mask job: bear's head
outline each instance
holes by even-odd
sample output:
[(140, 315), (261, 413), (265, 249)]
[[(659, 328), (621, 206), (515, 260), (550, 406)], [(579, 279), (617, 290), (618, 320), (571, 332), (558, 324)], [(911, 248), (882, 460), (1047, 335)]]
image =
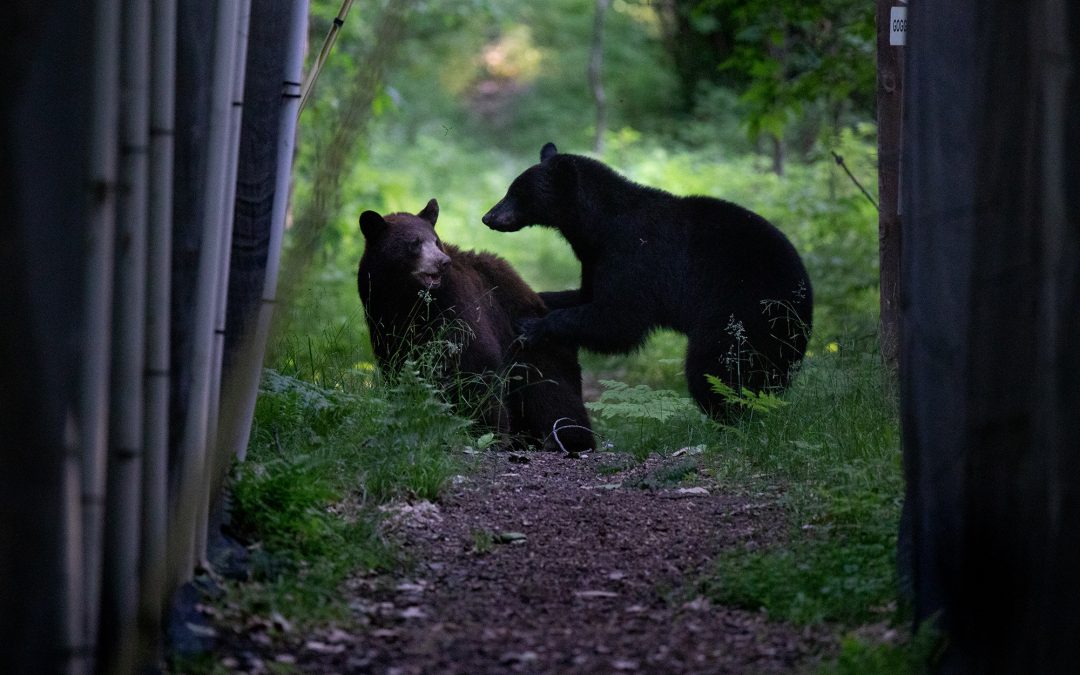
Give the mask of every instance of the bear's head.
[(559, 179), (566, 169), (572, 170), (572, 165), (561, 160), (570, 156), (560, 156), (555, 145), (549, 141), (541, 150), (539, 163), (530, 167), (513, 181), (504, 197), (482, 217), (482, 222), (491, 229), (502, 232), (513, 232), (534, 224), (549, 225), (555, 222), (554, 208), (565, 201), (565, 191)]
[(378, 260), (380, 264), (401, 271), (422, 288), (430, 290), (437, 288), (442, 284), (444, 274), (452, 259), (443, 251), (434, 227), (439, 213), (438, 202), (432, 198), (421, 212), (415, 215), (404, 213), (390, 214), (384, 217), (373, 211), (363, 211), (359, 220), (361, 230), (366, 240), (365, 258)]

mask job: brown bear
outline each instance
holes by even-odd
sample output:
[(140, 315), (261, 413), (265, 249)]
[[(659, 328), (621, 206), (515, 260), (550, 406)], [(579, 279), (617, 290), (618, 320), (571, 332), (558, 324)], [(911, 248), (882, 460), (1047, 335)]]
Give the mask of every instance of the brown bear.
[(465, 251), (441, 241), (434, 229), (440, 208), (433, 198), (419, 214), (395, 213), (384, 217), (373, 211), (363, 211), (358, 222), (367, 244), (358, 269), (358, 290), (365, 312), (375, 356), (382, 368), (395, 371), (415, 349), (439, 339), (445, 368), (455, 376), (455, 398), (498, 391), (479, 407), (480, 421), (506, 437), (533, 441), (548, 449), (577, 453), (593, 448), (594, 441), (581, 393), (581, 372), (575, 347), (566, 344), (525, 345), (517, 338), (516, 321), (541, 318), (548, 312), (543, 302), (506, 261), (490, 253)]

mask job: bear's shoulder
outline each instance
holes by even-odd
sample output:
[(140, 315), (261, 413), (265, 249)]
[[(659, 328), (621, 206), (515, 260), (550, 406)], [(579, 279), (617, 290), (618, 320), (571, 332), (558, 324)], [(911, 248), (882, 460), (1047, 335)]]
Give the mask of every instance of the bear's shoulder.
[(460, 267), (464, 273), (476, 276), (477, 286), (494, 295), (499, 306), (511, 316), (539, 314), (545, 313), (544, 306), (539, 297), (510, 265), (505, 259), (491, 252), (483, 251), (463, 250), (453, 246), (453, 253), (448, 246), (447, 252), (456, 263), (455, 267)]

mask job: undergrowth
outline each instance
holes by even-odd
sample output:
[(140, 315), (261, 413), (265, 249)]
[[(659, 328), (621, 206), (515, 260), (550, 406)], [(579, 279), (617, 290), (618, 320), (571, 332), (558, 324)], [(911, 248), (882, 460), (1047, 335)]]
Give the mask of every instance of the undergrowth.
[[(649, 489), (669, 487), (689, 476), (711, 476), (722, 484), (780, 485), (789, 519), (790, 539), (775, 546), (728, 550), (717, 559), (711, 572), (699, 580), (697, 591), (719, 603), (767, 612), (770, 618), (802, 624), (830, 623), (845, 631), (870, 622), (901, 622), (903, 615), (896, 602), (895, 549), (902, 486), (895, 390), (892, 377), (885, 372), (872, 341), (831, 342), (806, 358), (790, 389), (781, 395), (750, 395), (729, 390), (730, 399), (739, 398), (744, 413), (730, 425), (718, 425), (705, 419), (689, 398), (670, 390), (607, 381), (602, 396), (589, 408), (613, 446), (641, 459), (653, 453), (666, 456), (677, 452), (681, 458), (668, 460), (634, 486)], [(902, 672), (908, 653), (904, 647), (876, 646), (853, 638), (845, 642), (837, 672), (855, 672), (843, 664), (868, 663), (869, 672)]]
[(379, 535), (380, 505), (394, 498), (436, 500), (449, 478), (465, 469), (467, 455), (459, 451), (471, 443), (472, 424), (455, 413), (432, 378), (417, 362), (408, 362), (394, 377), (334, 377), (338, 388), (328, 388), (271, 370), (265, 371), (247, 460), (235, 468), (233, 528), (243, 539), (254, 542), (252, 582), (236, 586), (236, 603), (249, 613), (281, 611), (300, 623), (342, 617), (347, 610), (341, 603), (340, 586), (349, 575), (363, 570), (388, 569), (400, 563), (400, 555)]

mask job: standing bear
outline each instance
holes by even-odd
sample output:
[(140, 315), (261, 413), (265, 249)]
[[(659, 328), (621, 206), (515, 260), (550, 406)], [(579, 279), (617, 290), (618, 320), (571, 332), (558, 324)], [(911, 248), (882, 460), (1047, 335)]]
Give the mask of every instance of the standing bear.
[(595, 159), (559, 152), (550, 142), (541, 149), (540, 161), (513, 180), (506, 195), (481, 218), (493, 230), (512, 232), (533, 224), (556, 228), (570, 244), (581, 265), (581, 289), (539, 293), (551, 312), (544, 316), (518, 322), (527, 344), (566, 343), (603, 353), (627, 353), (639, 347), (655, 328), (669, 328), (688, 335), (685, 369), (689, 391), (703, 410), (723, 421), (734, 412), (732, 405), (712, 387), (705, 375), (713, 375), (738, 392), (744, 387), (754, 392), (777, 390), (785, 386), (804, 354), (812, 321), (812, 288), (803, 263), (789, 240), (764, 218), (738, 205), (710, 197), (680, 197), (632, 182)]
[(393, 371), (420, 349), (437, 349), (457, 397), (475, 405), (480, 400), (480, 420), (503, 435), (524, 436), (546, 448), (580, 452), (593, 448), (593, 439), (581, 393), (581, 372), (575, 349), (570, 345), (544, 344), (525, 345), (516, 338), (515, 321), (542, 318), (548, 311), (541, 299), (504, 260), (488, 253), (465, 251), (441, 242), (434, 229), (439, 211), (438, 202), (433, 198), (419, 214), (395, 213), (384, 217), (373, 211), (363, 211), (358, 222), (367, 244), (358, 269), (358, 290), (365, 312), (375, 355), (381, 367)]

